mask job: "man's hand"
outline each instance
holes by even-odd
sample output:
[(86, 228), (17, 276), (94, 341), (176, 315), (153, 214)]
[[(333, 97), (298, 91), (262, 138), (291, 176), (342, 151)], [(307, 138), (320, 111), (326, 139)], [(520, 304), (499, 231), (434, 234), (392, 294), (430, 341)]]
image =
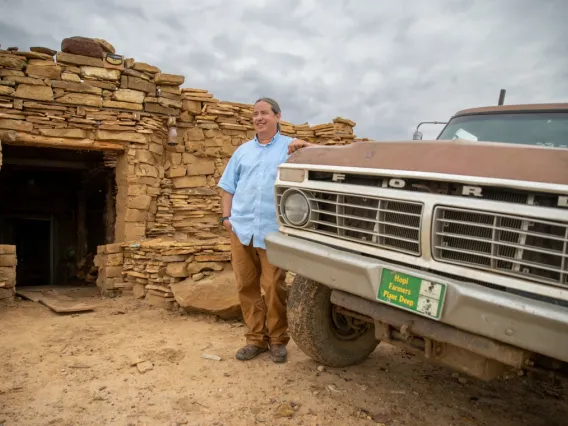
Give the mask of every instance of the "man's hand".
[(228, 230), (226, 231), (231, 232), (232, 230), (232, 226), (229, 220), (230, 219), (226, 219), (223, 223), (223, 226)]
[(312, 144), (300, 139), (295, 139), (289, 144), (288, 151), (288, 155), (292, 154), (292, 153), (301, 148), (313, 145), (314, 144)]

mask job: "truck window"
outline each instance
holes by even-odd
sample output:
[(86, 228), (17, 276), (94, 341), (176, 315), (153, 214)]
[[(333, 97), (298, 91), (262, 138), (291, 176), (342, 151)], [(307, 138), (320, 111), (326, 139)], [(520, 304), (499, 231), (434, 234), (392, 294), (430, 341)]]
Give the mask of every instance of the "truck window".
[(451, 140), (460, 137), (465, 139), (492, 142), (496, 142), (568, 148), (568, 113), (532, 112), (528, 113), (511, 113), (485, 114), (455, 117), (451, 120), (438, 137), (439, 140)]

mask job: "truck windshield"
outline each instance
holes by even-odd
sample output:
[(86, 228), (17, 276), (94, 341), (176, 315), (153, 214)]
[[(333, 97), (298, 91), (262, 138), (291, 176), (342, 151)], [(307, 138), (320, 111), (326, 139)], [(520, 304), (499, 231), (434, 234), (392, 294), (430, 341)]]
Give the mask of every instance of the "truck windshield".
[(473, 140), (543, 146), (568, 148), (568, 113), (536, 112), (529, 113), (511, 113), (485, 114), (456, 117), (451, 120), (439, 136), (438, 140), (450, 140), (458, 138)]

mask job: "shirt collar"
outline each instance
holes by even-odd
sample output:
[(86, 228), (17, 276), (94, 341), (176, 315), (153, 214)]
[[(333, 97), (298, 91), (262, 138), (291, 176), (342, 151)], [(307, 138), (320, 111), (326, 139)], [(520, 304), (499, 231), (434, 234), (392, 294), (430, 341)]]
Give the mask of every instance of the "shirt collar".
[(259, 140), (257, 135), (256, 134), (254, 139), (258, 145), (262, 146), (266, 146), (271, 145), (279, 136), (280, 138), (280, 131), (277, 131), (273, 138), (266, 144), (261, 144)]

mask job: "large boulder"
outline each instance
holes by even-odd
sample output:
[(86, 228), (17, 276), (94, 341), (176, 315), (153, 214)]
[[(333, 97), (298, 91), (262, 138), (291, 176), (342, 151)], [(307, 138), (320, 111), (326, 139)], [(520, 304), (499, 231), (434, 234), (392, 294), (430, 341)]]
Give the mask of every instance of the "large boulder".
[(94, 40), (90, 38), (76, 36), (74, 37), (66, 38), (62, 40), (61, 47), (61, 51), (67, 53), (97, 58), (103, 58), (105, 51), (101, 45)]
[(170, 284), (171, 290), (177, 303), (188, 312), (205, 313), (216, 315), (225, 320), (238, 319), (242, 318), (242, 313), (240, 305), (236, 283), (230, 277), (215, 277), (197, 282), (195, 282), (191, 279), (187, 279), (179, 282)]

